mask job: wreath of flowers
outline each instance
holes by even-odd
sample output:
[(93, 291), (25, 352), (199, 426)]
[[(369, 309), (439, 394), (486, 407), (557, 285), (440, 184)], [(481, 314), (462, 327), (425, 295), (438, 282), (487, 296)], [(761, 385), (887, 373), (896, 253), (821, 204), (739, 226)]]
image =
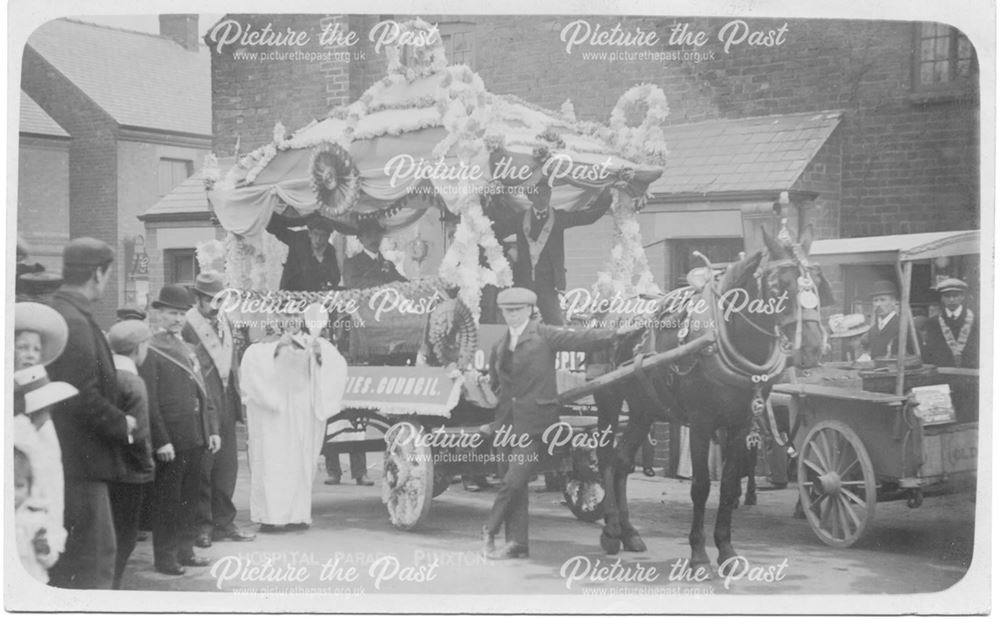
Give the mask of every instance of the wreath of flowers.
[(338, 144), (327, 143), (315, 151), (311, 165), (312, 177), (312, 188), (316, 193), (321, 213), (329, 217), (336, 217), (342, 215), (359, 200), (361, 188), (360, 177), (348, 151)]
[(630, 202), (623, 200), (622, 191), (616, 191), (611, 210), (614, 223), (614, 236), (610, 262), (606, 270), (599, 272), (594, 288), (597, 293), (607, 298), (619, 294), (625, 298), (639, 295), (654, 296), (662, 292), (656, 284), (648, 263), (641, 237), (641, 229)]
[[(609, 121), (612, 143), (627, 159), (664, 165), (667, 151), (661, 126), (670, 112), (666, 97), (662, 89), (653, 84), (646, 83), (635, 86), (626, 91), (619, 99), (611, 113)], [(641, 125), (630, 128), (626, 123), (627, 118), (641, 111), (644, 105), (646, 109)]]
[(421, 44), (390, 44), (386, 46), (387, 73), (401, 75), (409, 82), (440, 72), (448, 66), (442, 38), (436, 27), (421, 19), (417, 18), (400, 24), (397, 40), (401, 41), (408, 40), (417, 41)]

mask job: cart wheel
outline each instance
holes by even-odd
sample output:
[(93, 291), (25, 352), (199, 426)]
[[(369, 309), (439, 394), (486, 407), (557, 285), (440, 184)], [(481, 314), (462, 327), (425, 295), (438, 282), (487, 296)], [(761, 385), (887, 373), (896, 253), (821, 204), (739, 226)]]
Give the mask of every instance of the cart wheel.
[(384, 461), (384, 478), (382, 486), (382, 499), (387, 508), (392, 524), (399, 529), (408, 530), (416, 526), (429, 511), (433, 494), (434, 470), (431, 447), (416, 439), (422, 431), (422, 426), (418, 422), (403, 421), (395, 424), (385, 433), (386, 449)]
[(564, 499), (569, 508), (576, 518), (585, 522), (595, 522), (604, 516), (603, 502), (605, 495), (602, 483), (596, 479), (584, 479), (578, 476), (573, 472), (569, 472), (567, 476), (563, 492)]
[(839, 421), (824, 420), (812, 427), (804, 440), (797, 467), (799, 485), (800, 501), (812, 529), (826, 545), (843, 548), (850, 547), (861, 539), (874, 517), (876, 501), (876, 486), (873, 466), (861, 440), (851, 428)]
[(447, 491), (451, 483), (452, 477), (450, 474), (446, 474), (435, 470), (434, 475), (432, 497), (436, 497)]

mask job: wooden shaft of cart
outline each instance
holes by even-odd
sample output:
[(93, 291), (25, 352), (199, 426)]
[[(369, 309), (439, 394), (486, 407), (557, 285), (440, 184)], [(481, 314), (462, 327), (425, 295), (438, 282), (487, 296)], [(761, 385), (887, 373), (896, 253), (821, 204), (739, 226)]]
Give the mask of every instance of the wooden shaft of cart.
[[(557, 400), (560, 405), (564, 405), (574, 402), (591, 395), (600, 390), (631, 377), (634, 372), (634, 366), (629, 363), (578, 386), (558, 394)], [(676, 361), (684, 357), (697, 352), (715, 342), (715, 331), (710, 331), (689, 342), (664, 352), (654, 354), (644, 358), (642, 365), (644, 369)]]

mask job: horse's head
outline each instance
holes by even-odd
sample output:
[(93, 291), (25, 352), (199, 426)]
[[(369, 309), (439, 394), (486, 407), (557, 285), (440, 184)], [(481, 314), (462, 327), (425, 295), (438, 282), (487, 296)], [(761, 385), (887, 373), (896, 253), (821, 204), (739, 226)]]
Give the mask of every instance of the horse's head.
[(768, 254), (766, 262), (761, 266), (768, 297), (786, 299), (777, 318), (782, 337), (782, 343), (791, 356), (791, 362), (799, 368), (810, 368), (818, 365), (826, 344), (826, 337), (819, 309), (834, 302), (833, 294), (819, 267), (808, 260), (808, 254), (812, 239), (811, 227), (798, 242), (793, 241), (785, 228), (776, 239), (762, 229), (763, 238)]

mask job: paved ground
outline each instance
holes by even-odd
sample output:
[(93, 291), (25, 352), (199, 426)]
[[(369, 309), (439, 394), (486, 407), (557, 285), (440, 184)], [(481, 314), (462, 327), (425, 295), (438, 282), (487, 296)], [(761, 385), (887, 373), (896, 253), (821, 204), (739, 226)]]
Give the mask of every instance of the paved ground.
[[(306, 531), (259, 535), (253, 543), (220, 542), (200, 553), (217, 561), (212, 568), (190, 568), (184, 577), (168, 577), (153, 572), (151, 542), (139, 542), (124, 585), (128, 589), (245, 592), (254, 590), (341, 593), (532, 593), (600, 595), (612, 590), (641, 592), (739, 594), (909, 593), (942, 591), (961, 579), (972, 557), (974, 506), (971, 494), (928, 497), (921, 508), (911, 510), (902, 502), (880, 503), (868, 543), (849, 549), (834, 549), (819, 542), (805, 521), (792, 518), (794, 488), (760, 493), (757, 507), (740, 507), (734, 518), (734, 544), (747, 561), (743, 579), (728, 584), (716, 575), (704, 583), (681, 579), (670, 570), (688, 557), (687, 534), (690, 515), (687, 481), (631, 476), (632, 515), (649, 548), (647, 552), (622, 554), (616, 572), (629, 574), (628, 582), (592, 582), (589, 577), (602, 575), (598, 568), (615, 567), (615, 558), (604, 555), (597, 544), (601, 525), (578, 522), (561, 502), (561, 493), (544, 492), (542, 482), (533, 483), (531, 499), (531, 558), (498, 564), (487, 563), (479, 554), (479, 530), (492, 502), (494, 492), (469, 493), (456, 484), (434, 502), (429, 519), (416, 530), (405, 532), (393, 529), (381, 503), (379, 487), (363, 488), (354, 485), (324, 486), (320, 474), (315, 485), (312, 528)], [(240, 522), (248, 523), (246, 466), (242, 466), (237, 495)], [(379, 457), (370, 453), (371, 477), (378, 480)], [(780, 577), (778, 582), (767, 582), (768, 575)], [(710, 507), (718, 498), (714, 487)], [(290, 575), (302, 580), (288, 583)]]

